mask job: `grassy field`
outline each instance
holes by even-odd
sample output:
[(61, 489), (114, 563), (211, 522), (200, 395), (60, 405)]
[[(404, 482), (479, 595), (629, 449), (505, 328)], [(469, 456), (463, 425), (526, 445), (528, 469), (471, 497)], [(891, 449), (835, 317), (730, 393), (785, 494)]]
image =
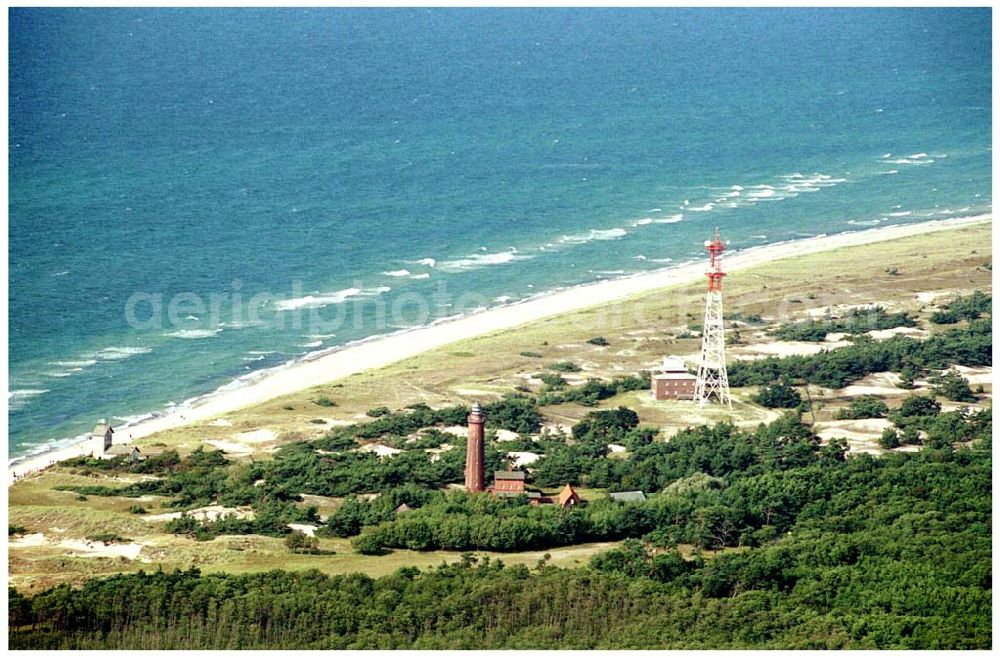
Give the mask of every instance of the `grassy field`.
[[(417, 402), (437, 405), (493, 399), (521, 384), (537, 389), (538, 381), (531, 377), (556, 361), (573, 360), (583, 371), (565, 375), (571, 382), (590, 377), (611, 377), (653, 367), (667, 354), (689, 355), (698, 351), (699, 340), (690, 330), (701, 321), (703, 287), (701, 283), (658, 290), (597, 309), (588, 309), (449, 345), (380, 369), (358, 374), (333, 384), (306, 390), (224, 416), (225, 425), (202, 423), (158, 434), (138, 442), (141, 447), (175, 447), (186, 453), (207, 440), (237, 441), (237, 433), (265, 429), (275, 432), (275, 440), (251, 444), (255, 452), (235, 459), (262, 459), (281, 442), (319, 436), (334, 424), (365, 419), (365, 411), (381, 404), (395, 409)], [(360, 571), (379, 576), (406, 564), (421, 567), (459, 559), (459, 553), (395, 551), (386, 556), (368, 557), (355, 554), (345, 539), (321, 539), (324, 555), (291, 555), (280, 540), (258, 536), (222, 537), (207, 543), (163, 533), (163, 522), (150, 522), (127, 510), (140, 503), (152, 514), (162, 513), (162, 500), (90, 497), (80, 501), (75, 493), (54, 491), (60, 485), (107, 483), (106, 479), (77, 476), (57, 468), (21, 481), (9, 489), (9, 521), (52, 539), (79, 539), (98, 532), (113, 532), (144, 545), (139, 559), (82, 556), (55, 545), (10, 546), (9, 568), (12, 584), (30, 592), (61, 582), (78, 583), (95, 575), (127, 571), (197, 567), (205, 571), (238, 572), (316, 568), (328, 573)], [(878, 302), (892, 310), (908, 310), (920, 316), (923, 329), (937, 330), (925, 321), (933, 307), (921, 293), (941, 293), (941, 299), (974, 289), (991, 290), (991, 224), (987, 224), (778, 261), (726, 277), (726, 315), (731, 319), (759, 315), (762, 321), (741, 327), (741, 351), (771, 340), (760, 331), (767, 324), (805, 318), (809, 309)], [(735, 390), (733, 414), (718, 408), (699, 409), (686, 402), (655, 402), (642, 392), (627, 393), (601, 403), (600, 407), (628, 406), (638, 412), (641, 422), (661, 427), (664, 438), (685, 426), (729, 419), (752, 427), (777, 415), (748, 401), (752, 391)], [(491, 556), (509, 563), (535, 564), (547, 551), (555, 565), (579, 565), (609, 544), (588, 544), (557, 549)], [(593, 408), (570, 404), (543, 409), (547, 423), (571, 425)], [(817, 420), (829, 420), (837, 407), (847, 402), (837, 392), (811, 389), (820, 402)], [(310, 500), (326, 515), (340, 503), (339, 499)], [(600, 347), (586, 342), (599, 335), (610, 343)], [(332, 408), (314, 402), (323, 396), (337, 402)]]

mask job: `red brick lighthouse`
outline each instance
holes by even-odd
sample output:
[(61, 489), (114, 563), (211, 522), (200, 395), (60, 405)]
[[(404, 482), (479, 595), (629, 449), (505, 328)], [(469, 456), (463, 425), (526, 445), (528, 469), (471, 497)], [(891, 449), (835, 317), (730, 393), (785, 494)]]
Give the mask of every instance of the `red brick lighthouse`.
[(467, 451), (465, 474), (465, 483), (468, 493), (485, 491), (484, 461), (484, 426), (485, 418), (482, 407), (477, 401), (473, 406), (468, 417), (468, 428)]

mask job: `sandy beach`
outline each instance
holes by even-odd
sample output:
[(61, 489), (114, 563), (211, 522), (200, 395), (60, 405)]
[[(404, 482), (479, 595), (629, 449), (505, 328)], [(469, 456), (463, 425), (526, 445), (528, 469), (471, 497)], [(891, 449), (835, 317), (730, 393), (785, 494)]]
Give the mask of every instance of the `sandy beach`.
[[(699, 262), (632, 276), (574, 287), (513, 304), (493, 308), (443, 322), (354, 344), (267, 371), (257, 380), (241, 388), (226, 390), (207, 396), (190, 406), (120, 429), (116, 438), (134, 440), (190, 423), (206, 421), (227, 413), (290, 393), (337, 380), (356, 373), (383, 366), (456, 341), (510, 328), (526, 323), (619, 300), (629, 296), (700, 279), (704, 274), (706, 263)], [(991, 214), (886, 227), (762, 246), (726, 255), (725, 267), (730, 273), (779, 259), (990, 222)], [(44, 469), (53, 463), (84, 454), (87, 450), (86, 443), (82, 443), (24, 459), (8, 468), (8, 484), (13, 483), (15, 476)]]

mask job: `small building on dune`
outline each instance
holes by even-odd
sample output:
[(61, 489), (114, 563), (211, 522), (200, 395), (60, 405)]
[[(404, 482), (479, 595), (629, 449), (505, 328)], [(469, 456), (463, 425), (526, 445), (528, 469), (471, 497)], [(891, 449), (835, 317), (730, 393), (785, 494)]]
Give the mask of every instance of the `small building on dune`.
[(646, 500), (645, 494), (641, 491), (628, 491), (626, 492), (615, 492), (609, 494), (610, 499), (617, 502), (642, 502)]
[(103, 459), (111, 457), (106, 457), (106, 452), (112, 447), (114, 430), (111, 425), (102, 420), (92, 431), (90, 440), (91, 454), (94, 459)]
[(683, 360), (678, 357), (665, 357), (659, 370), (653, 373), (651, 377), (651, 393), (654, 399), (659, 400), (675, 399), (680, 400), (692, 400), (694, 396), (697, 378), (688, 372)]
[(124, 456), (128, 462), (137, 462), (145, 459), (140, 449), (136, 446), (132, 446), (124, 444), (121, 444), (112, 446), (104, 452), (103, 459), (112, 459), (117, 457)]
[(580, 497), (570, 484), (567, 483), (557, 497), (555, 502), (561, 507), (564, 508), (572, 507), (580, 505), (582, 501)]
[(496, 471), (494, 474), (494, 484), (491, 490), (493, 494), (503, 496), (520, 495), (525, 493), (525, 473), (522, 471)]

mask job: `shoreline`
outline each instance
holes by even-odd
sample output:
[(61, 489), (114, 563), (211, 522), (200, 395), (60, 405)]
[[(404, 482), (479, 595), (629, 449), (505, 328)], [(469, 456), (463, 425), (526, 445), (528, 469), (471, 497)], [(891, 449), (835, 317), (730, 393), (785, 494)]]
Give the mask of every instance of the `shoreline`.
[[(527, 323), (621, 300), (628, 297), (699, 280), (707, 264), (702, 260), (617, 278), (553, 290), (530, 298), (493, 307), (459, 317), (443, 318), (425, 325), (374, 336), (306, 355), (295, 360), (236, 379), (209, 393), (192, 399), (171, 411), (119, 426), (116, 434), (129, 437), (126, 443), (163, 431), (206, 420), (287, 394), (338, 380), (356, 373), (382, 367), (454, 342), (512, 328)], [(779, 242), (734, 252), (726, 256), (726, 271), (735, 272), (773, 261), (842, 248), (989, 223), (993, 215), (983, 215), (881, 227)], [(10, 461), (8, 465), (8, 487), (19, 477), (42, 470), (55, 463), (88, 453), (88, 440), (81, 437), (77, 443)], [(242, 380), (249, 383), (236, 387), (232, 384)]]

